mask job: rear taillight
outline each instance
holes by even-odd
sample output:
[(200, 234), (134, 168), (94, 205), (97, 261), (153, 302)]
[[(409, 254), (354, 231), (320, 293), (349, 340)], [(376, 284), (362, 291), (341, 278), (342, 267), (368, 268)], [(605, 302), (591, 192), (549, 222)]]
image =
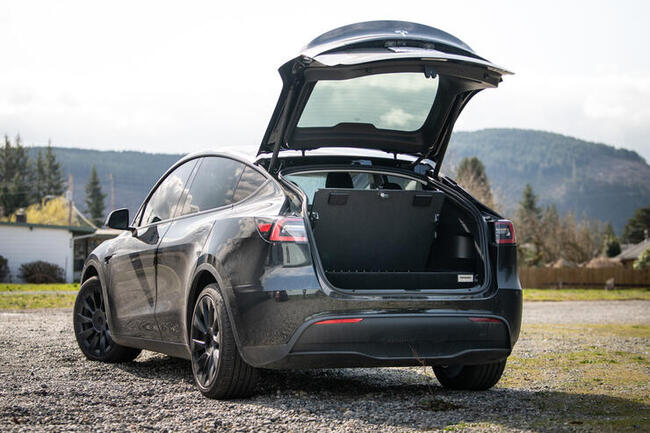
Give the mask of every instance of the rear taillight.
[(306, 232), (303, 220), (300, 218), (281, 218), (273, 220), (271, 219), (257, 218), (256, 221), (258, 233), (266, 240), (272, 242), (291, 242), (302, 243), (307, 242)]
[(510, 220), (499, 220), (495, 222), (495, 239), (497, 244), (516, 244), (516, 237), (513, 224)]

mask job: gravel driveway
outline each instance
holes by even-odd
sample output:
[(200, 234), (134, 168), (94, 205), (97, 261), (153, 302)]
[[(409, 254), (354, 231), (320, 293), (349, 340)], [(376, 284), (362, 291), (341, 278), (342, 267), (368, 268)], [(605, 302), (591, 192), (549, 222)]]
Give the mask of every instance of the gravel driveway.
[[(194, 387), (188, 362), (145, 351), (134, 363), (108, 365), (87, 361), (77, 348), (73, 335), (70, 310), (42, 310), (25, 312), (0, 312), (0, 430), (31, 431), (143, 431), (147, 430), (230, 431), (339, 431), (360, 432), (425, 431), (442, 429), (449, 425), (451, 430), (528, 431), (536, 418), (549, 415), (537, 402), (539, 394), (553, 391), (533, 381), (530, 385), (506, 388), (498, 386), (491, 391), (476, 393), (447, 391), (442, 389), (431, 375), (430, 369), (414, 368), (352, 369), (282, 372), (265, 373), (257, 396), (249, 400), (215, 401), (204, 399)], [(525, 325), (552, 323), (650, 323), (650, 302), (644, 301), (594, 302), (529, 303), (525, 305)], [(540, 352), (565, 350), (562, 338), (552, 339), (524, 334), (513, 354), (520, 357), (533, 356)], [(606, 345), (615, 344), (629, 351), (647, 353), (648, 345), (644, 338), (618, 339), (599, 339), (593, 344)], [(581, 426), (563, 423), (568, 431)], [(594, 396), (593, 405), (601, 404), (600, 396)], [(637, 410), (648, 411), (648, 405), (641, 405)]]

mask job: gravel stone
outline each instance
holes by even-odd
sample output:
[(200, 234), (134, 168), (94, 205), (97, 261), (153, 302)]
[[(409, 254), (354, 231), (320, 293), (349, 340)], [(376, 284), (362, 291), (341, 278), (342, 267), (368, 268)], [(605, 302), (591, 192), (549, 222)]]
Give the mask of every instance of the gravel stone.
[[(295, 371), (264, 371), (258, 393), (252, 398), (244, 400), (216, 401), (203, 398), (194, 385), (189, 362), (145, 351), (134, 362), (121, 364), (103, 364), (86, 360), (78, 349), (73, 333), (71, 311), (58, 309), (0, 313), (0, 431), (86, 431), (125, 432), (129, 431), (300, 432), (402, 432), (440, 430), (451, 424), (468, 423), (461, 430), (498, 431), (530, 431), (532, 421), (542, 415), (539, 406), (531, 402), (542, 389), (509, 389), (497, 387), (487, 392), (464, 392), (443, 390), (427, 368), (332, 369)], [(534, 356), (539, 353), (567, 350), (561, 337), (526, 337), (526, 324), (564, 323), (650, 323), (650, 301), (611, 302), (542, 302), (525, 304), (523, 335), (513, 353), (519, 357)], [(615, 344), (624, 350), (646, 352), (648, 343), (637, 339), (603, 338), (595, 344)], [(567, 424), (567, 431), (574, 430), (575, 425)]]

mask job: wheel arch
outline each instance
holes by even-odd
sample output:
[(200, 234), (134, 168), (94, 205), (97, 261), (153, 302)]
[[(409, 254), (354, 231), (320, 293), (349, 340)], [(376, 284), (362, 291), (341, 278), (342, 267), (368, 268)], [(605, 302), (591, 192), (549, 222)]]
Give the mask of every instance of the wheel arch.
[(194, 273), (188, 290), (186, 299), (185, 334), (188, 348), (189, 346), (191, 317), (193, 312), (194, 306), (200, 292), (209, 284), (216, 284), (224, 299), (227, 312), (231, 321), (233, 333), (240, 355), (248, 364), (248, 361), (241, 349), (241, 343), (238, 310), (229, 280), (223, 277), (223, 274), (217, 270), (218, 264), (213, 256), (208, 256), (199, 260), (200, 265), (198, 265)]
[(80, 281), (80, 284), (82, 284), (87, 280), (92, 277), (95, 276), (99, 278), (99, 272), (96, 267), (94, 263), (90, 262), (92, 263), (85, 264), (87, 265), (84, 267)]

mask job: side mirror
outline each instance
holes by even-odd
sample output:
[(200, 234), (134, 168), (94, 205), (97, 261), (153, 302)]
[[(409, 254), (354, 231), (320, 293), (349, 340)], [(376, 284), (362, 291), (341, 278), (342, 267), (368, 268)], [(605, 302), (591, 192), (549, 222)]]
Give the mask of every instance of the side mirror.
[(121, 230), (130, 230), (129, 223), (129, 212), (127, 208), (123, 208), (112, 211), (109, 215), (106, 221), (105, 225), (111, 228)]

